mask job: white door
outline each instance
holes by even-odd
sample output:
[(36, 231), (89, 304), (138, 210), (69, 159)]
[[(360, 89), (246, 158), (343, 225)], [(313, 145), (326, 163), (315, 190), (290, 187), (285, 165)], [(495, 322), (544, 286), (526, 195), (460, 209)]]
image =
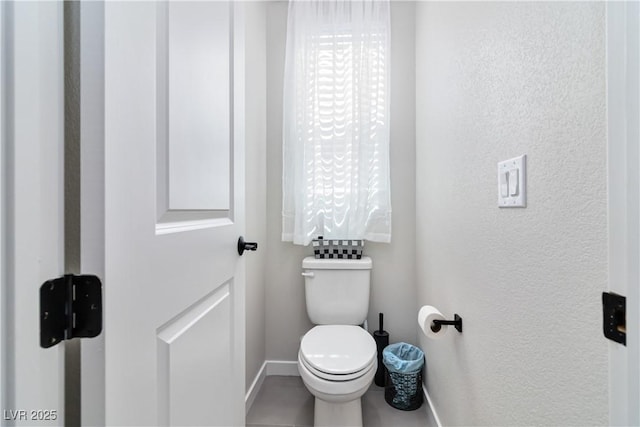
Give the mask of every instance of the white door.
[(1, 2), (0, 7), (0, 134), (2, 140), (1, 160), (2, 218), (1, 272), (2, 332), (1, 350), (2, 410), (0, 422), (4, 425), (59, 425), (63, 424), (64, 342), (46, 349), (40, 347), (39, 324), (39, 288), (47, 280), (57, 278), (64, 273), (63, 238), (63, 5), (59, 2)]
[(640, 220), (640, 4), (636, 2), (607, 2), (607, 78), (609, 227), (609, 291), (626, 297), (626, 346), (613, 342), (609, 343), (610, 375), (610, 425), (640, 425)]
[(98, 272), (104, 283), (104, 327), (102, 340), (85, 340), (82, 349), (82, 424), (131, 425), (244, 425), (244, 264), (237, 251), (237, 242), (244, 229), (243, 75), (242, 5), (225, 2), (107, 2), (81, 5), (82, 225), (82, 272)]

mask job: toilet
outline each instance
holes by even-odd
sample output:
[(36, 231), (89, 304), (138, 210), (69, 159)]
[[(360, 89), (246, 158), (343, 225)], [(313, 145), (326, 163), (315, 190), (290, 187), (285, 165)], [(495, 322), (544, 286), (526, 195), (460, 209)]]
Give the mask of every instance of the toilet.
[(377, 365), (376, 345), (372, 336), (360, 326), (365, 322), (368, 311), (372, 262), (368, 256), (357, 259), (318, 259), (308, 256), (302, 263), (305, 286), (306, 308), (311, 322), (316, 325), (302, 337), (298, 357), (298, 369), (305, 386), (315, 397), (314, 426), (362, 426), (361, 396), (367, 391), (375, 376)]

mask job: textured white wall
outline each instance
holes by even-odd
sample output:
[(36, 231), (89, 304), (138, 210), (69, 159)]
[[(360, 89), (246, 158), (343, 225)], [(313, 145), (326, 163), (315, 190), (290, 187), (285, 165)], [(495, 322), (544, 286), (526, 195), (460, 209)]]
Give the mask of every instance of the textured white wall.
[[(440, 342), (419, 338), (427, 357), (426, 384), (444, 425), (604, 425), (608, 423), (607, 342), (601, 335), (600, 293), (607, 288), (606, 155), (604, 5), (600, 3), (444, 3), (426, 2), (417, 4), (416, 22), (417, 224), (418, 302), (437, 306), (448, 317), (457, 311), (464, 319), (464, 334), (452, 333)], [(527, 153), (528, 205), (526, 209), (498, 209), (496, 162)]]
[(266, 88), (266, 5), (262, 2), (245, 2), (246, 83), (246, 127), (245, 131), (246, 155), (245, 175), (246, 195), (246, 240), (257, 241), (259, 245), (258, 251), (246, 253), (246, 389), (250, 386), (265, 359), (265, 266), (267, 249), (266, 240)]
[(304, 290), (301, 275), (301, 261), (310, 251), (303, 247), (281, 242), (282, 172), (282, 97), (287, 19), (287, 2), (276, 1), (267, 3), (267, 225), (267, 236), (268, 252), (267, 256), (265, 305), (266, 309), (266, 358), (272, 360), (296, 360), (299, 339), (311, 326), (306, 314), (304, 303)]
[[(366, 243), (365, 252), (373, 258), (372, 289), (369, 321), (377, 323), (377, 314), (380, 310), (386, 314), (385, 329), (390, 331), (392, 341), (403, 341), (415, 342), (416, 335), (414, 314), (417, 307), (415, 296), (415, 238), (414, 234), (415, 216), (415, 109), (414, 81), (415, 73), (414, 50), (415, 36), (414, 19), (415, 5), (410, 2), (393, 2), (391, 10), (392, 30), (391, 135), (391, 172), (393, 225), (391, 245)], [(300, 337), (312, 327), (307, 317), (304, 299), (304, 283), (301, 276), (301, 260), (312, 253), (312, 249), (281, 242), (282, 170), (282, 93), (286, 32), (287, 2), (269, 2), (267, 6), (267, 216), (268, 231), (266, 310), (266, 359), (281, 360), (296, 360)]]
[(392, 1), (391, 6), (391, 53), (390, 114), (391, 118), (390, 137), (390, 154), (392, 217), (392, 244), (366, 243), (365, 250), (373, 260), (371, 300), (368, 319), (371, 331), (378, 328), (378, 312), (385, 313), (385, 330), (389, 331), (391, 342), (405, 341), (415, 344), (416, 336), (414, 314), (417, 310), (416, 293), (415, 254), (415, 231), (416, 211), (415, 190), (416, 186), (415, 149), (415, 2)]

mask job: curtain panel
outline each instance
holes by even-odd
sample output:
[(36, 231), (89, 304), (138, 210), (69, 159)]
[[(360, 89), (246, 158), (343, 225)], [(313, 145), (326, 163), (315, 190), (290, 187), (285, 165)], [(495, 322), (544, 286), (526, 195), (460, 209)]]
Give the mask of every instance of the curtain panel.
[(283, 104), (283, 225), (282, 240), (305, 245), (318, 236), (333, 239), (362, 239), (381, 242), (391, 242), (391, 215), (389, 153), (389, 109), (390, 1), (306, 0), (289, 1)]

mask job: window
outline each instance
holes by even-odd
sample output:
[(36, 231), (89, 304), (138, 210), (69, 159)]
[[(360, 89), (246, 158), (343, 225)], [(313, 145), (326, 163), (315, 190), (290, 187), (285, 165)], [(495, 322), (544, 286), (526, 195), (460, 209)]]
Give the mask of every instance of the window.
[(388, 70), (389, 40), (389, 3), (383, 2), (291, 1), (289, 9), (284, 95), (283, 162), (283, 240), (305, 245), (320, 234), (326, 238), (363, 239), (390, 242), (391, 214), (389, 183), (389, 74)]

